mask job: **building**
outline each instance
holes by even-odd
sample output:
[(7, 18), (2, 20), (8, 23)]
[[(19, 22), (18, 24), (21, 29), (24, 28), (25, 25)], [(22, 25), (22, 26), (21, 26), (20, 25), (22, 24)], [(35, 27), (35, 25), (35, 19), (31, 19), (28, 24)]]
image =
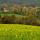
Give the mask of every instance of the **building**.
[(9, 9), (7, 4), (6, 4), (2, 6), (1, 9), (2, 12), (9, 12)]

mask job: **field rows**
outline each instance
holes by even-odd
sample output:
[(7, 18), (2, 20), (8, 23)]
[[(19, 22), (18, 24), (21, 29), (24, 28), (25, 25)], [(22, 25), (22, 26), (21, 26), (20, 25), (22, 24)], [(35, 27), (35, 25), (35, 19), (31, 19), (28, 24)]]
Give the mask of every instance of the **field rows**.
[(0, 40), (40, 40), (40, 26), (35, 26), (29, 25), (25, 25), (21, 24), (23, 25), (19, 24), (0, 24)]

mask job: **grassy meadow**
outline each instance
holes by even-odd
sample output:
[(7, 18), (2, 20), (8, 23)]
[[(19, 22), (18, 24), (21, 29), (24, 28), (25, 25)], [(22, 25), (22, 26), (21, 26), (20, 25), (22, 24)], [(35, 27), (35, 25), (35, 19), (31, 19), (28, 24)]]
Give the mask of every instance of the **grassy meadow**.
[(30, 25), (18, 24), (0, 24), (0, 40), (40, 40), (40, 26), (34, 26)]

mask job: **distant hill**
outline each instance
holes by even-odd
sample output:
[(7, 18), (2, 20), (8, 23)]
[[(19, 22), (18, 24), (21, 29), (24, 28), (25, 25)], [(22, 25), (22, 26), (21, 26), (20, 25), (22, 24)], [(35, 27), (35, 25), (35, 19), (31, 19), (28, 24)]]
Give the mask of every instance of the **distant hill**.
[(28, 5), (33, 4), (34, 4), (38, 6), (40, 6), (40, 0), (0, 0), (0, 4), (6, 2), (4, 3), (14, 4), (12, 3), (23, 4), (30, 4)]

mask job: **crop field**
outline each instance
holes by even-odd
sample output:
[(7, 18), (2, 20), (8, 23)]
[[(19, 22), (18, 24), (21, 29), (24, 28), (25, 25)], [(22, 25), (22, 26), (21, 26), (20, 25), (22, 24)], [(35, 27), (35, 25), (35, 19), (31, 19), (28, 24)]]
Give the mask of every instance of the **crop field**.
[(0, 24), (0, 40), (40, 40), (40, 26), (34, 26), (30, 25), (18, 24)]

